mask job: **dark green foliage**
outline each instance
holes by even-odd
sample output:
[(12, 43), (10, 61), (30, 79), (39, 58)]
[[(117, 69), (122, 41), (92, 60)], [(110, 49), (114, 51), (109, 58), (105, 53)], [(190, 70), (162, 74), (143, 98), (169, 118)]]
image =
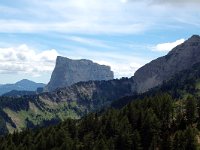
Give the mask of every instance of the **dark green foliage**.
[[(196, 115), (188, 115), (188, 111), (195, 111), (197, 107), (195, 99), (188, 99), (185, 105), (181, 106), (184, 111), (179, 111), (174, 105), (181, 101), (175, 101), (167, 94), (161, 94), (153, 97), (145, 98), (141, 100), (134, 101), (121, 109), (120, 110), (110, 109), (99, 116), (95, 113), (90, 114), (80, 120), (73, 120), (69, 119), (57, 125), (39, 129), (34, 131), (28, 130), (19, 133), (15, 132), (0, 139), (0, 149), (14, 149), (43, 150), (143, 150), (153, 149), (172, 150), (182, 150), (187, 149), (194, 150), (198, 149), (198, 130), (196, 127), (198, 115), (194, 113)], [(182, 127), (182, 122), (176, 120), (186, 120), (188, 122)]]
[(186, 117), (187, 121), (189, 124), (194, 122), (196, 120), (197, 116), (197, 106), (196, 101), (193, 97), (189, 97), (186, 102)]
[[(20, 98), (4, 97), (0, 97), (0, 108), (2, 108), (9, 107), (11, 110), (16, 111), (20, 111), (21, 109), (26, 110), (28, 110), (29, 107), (28, 102), (29, 102), (25, 96)], [(31, 98), (31, 95), (29, 99), (30, 99), (35, 96), (32, 96)]]

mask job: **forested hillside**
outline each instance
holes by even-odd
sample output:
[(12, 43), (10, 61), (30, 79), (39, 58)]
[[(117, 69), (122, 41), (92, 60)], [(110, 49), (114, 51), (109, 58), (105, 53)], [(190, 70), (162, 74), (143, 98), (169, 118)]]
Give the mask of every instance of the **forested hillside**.
[(198, 98), (190, 97), (186, 100), (175, 100), (169, 95), (165, 93), (132, 102), (131, 103), (119, 110), (111, 109), (100, 115), (93, 113), (77, 121), (69, 119), (58, 125), (40, 129), (34, 131), (30, 130), (26, 130), (20, 133), (15, 132), (13, 135), (9, 135), (0, 139), (0, 149), (3, 150), (11, 149), (9, 150), (17, 149), (21, 150), (25, 149), (34, 150), (42, 150), (59, 149), (63, 150), (78, 149), (84, 149), (91, 150), (89, 149), (110, 150), (114, 149), (125, 150), (131, 149), (142, 150), (153, 149), (180, 150), (187, 149), (189, 150), (198, 149), (199, 145), (198, 138), (199, 140), (200, 118), (200, 102)]
[[(134, 149), (144, 150), (151, 149), (182, 150), (199, 149), (200, 139), (199, 133), (200, 127), (200, 64), (195, 64), (191, 69), (182, 71), (174, 76), (171, 80), (164, 82), (162, 85), (152, 89), (146, 93), (132, 96), (127, 96), (112, 103), (111, 108), (104, 108), (102, 104), (110, 103), (119, 96), (109, 92), (114, 88), (118, 95), (122, 95), (131, 91), (130, 79), (125, 79), (107, 82), (98, 82), (98, 89), (104, 89), (104, 91), (99, 90), (95, 90), (97, 95), (93, 95), (96, 100), (95, 102), (91, 96), (89, 102), (86, 98), (90, 97), (83, 91), (88, 83), (80, 83), (73, 86), (73, 88), (79, 90), (79, 94), (76, 103), (67, 100), (68, 104), (64, 103), (65, 98), (74, 95), (70, 93), (70, 88), (62, 89), (50, 94), (44, 94), (39, 97), (35, 96), (18, 98), (16, 99), (4, 97), (1, 98), (1, 124), (0, 128), (1, 134), (6, 134), (9, 126), (16, 127), (14, 121), (20, 124), (23, 123), (24, 127), (30, 127), (22, 132), (18, 132), (13, 130), (14, 134), (9, 134), (1, 138), (0, 143), (0, 149), (20, 149), (18, 150), (29, 149), (41, 150), (50, 149), (110, 149), (117, 149), (121, 150)], [(85, 109), (75, 109), (83, 105), (89, 110), (94, 112), (100, 106), (105, 109), (98, 113), (91, 113), (83, 118), (78, 120), (69, 119), (57, 125), (41, 128), (45, 124), (49, 125), (56, 124), (60, 121), (58, 117), (63, 116), (63, 120), (82, 110), (79, 114), (86, 114)], [(19, 121), (13, 113), (7, 109), (8, 108), (18, 113), (20, 117), (24, 117), (25, 123)], [(90, 82), (89, 90), (94, 85), (94, 82)], [(38, 129), (29, 129), (37, 126), (38, 124)], [(121, 83), (128, 86), (121, 87)], [(109, 98), (106, 102), (103, 98)], [(33, 115), (36, 111), (39, 115)], [(13, 114), (12, 118), (7, 114)], [(70, 112), (73, 114), (66, 114)], [(59, 103), (64, 105), (58, 105)], [(77, 105), (79, 102), (81, 105)]]
[[(189, 149), (198, 149), (199, 145), (200, 115), (200, 69), (199, 64), (195, 64), (190, 70), (186, 70), (181, 72), (175, 76), (169, 81), (164, 83), (163, 85), (153, 89), (146, 93), (130, 97), (126, 97), (117, 101), (112, 104), (112, 108), (100, 113), (93, 113), (80, 120), (75, 120), (69, 119), (55, 126), (33, 130), (28, 129), (22, 132), (14, 132), (13, 136), (11, 134), (1, 138), (1, 145), (0, 149), (34, 149), (102, 149), (159, 149), (172, 149), (176, 150)], [(29, 105), (22, 100), (21, 103), (17, 102), (13, 104), (12, 108), (17, 110), (20, 108), (27, 109)]]
[(8, 97), (0, 97), (0, 135), (10, 132), (11, 133), (15, 130), (21, 131), (24, 128), (33, 128), (39, 126), (44, 126), (54, 124), (69, 118), (77, 119), (91, 112), (97, 111), (103, 108), (109, 107), (113, 100), (117, 100), (118, 98), (123, 97), (127, 95), (132, 95), (132, 88), (134, 88), (134, 83), (132, 79), (125, 78), (106, 81), (97, 81), (81, 82), (65, 88), (62, 88), (50, 93), (43, 93), (38, 95), (34, 95), (24, 96), (16, 98)]

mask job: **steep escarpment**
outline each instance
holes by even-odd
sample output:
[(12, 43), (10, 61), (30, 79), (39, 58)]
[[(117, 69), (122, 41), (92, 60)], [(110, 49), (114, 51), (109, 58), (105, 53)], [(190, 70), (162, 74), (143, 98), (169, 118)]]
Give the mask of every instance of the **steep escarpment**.
[(72, 60), (64, 57), (58, 56), (56, 61), (56, 65), (51, 77), (50, 81), (46, 87), (47, 92), (48, 91), (52, 91), (58, 88), (65, 87), (69, 86), (75, 83), (82, 81), (88, 81), (93, 80), (91, 81), (98, 80), (112, 80), (114, 76), (109, 66), (101, 65), (100, 65), (89, 60), (84, 59), (78, 60)]
[(152, 61), (144, 66), (137, 70), (133, 78), (134, 78), (135, 81), (137, 85), (137, 92), (142, 93), (150, 89), (159, 85), (164, 81), (168, 80), (177, 73), (183, 70), (191, 68), (192, 66), (193, 65), (199, 62), (200, 62), (200, 36), (196, 35), (194, 35), (182, 44), (176, 47), (165, 56)]

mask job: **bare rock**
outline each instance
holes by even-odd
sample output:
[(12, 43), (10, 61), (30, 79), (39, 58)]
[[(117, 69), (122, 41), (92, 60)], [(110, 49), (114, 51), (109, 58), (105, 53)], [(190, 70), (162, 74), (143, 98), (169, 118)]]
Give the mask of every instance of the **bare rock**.
[(93, 62), (90, 60), (83, 59), (79, 60), (71, 60), (71, 59), (59, 56), (58, 56), (56, 61), (56, 65), (51, 77), (50, 81), (46, 87), (47, 91), (52, 91), (58, 88), (67, 87), (72, 85), (81, 81), (91, 81), (98, 80), (96, 81), (105, 80), (112, 80), (114, 77), (113, 72), (112, 72), (110, 67), (109, 66), (101, 65), (98, 64)]
[(152, 61), (139, 69), (138, 69), (133, 77), (136, 83), (137, 88), (137, 92), (142, 93), (150, 89), (163, 83), (163, 81), (166, 81), (173, 77), (175, 74), (183, 70), (188, 69), (193, 65), (196, 63), (200, 62), (200, 36), (198, 35), (194, 35), (182, 44), (176, 47), (165, 56)]

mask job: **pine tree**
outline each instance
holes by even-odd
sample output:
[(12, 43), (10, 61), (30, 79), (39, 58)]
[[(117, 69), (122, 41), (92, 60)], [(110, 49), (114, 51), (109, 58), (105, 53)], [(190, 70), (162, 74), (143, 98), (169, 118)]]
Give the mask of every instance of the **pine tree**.
[(186, 117), (188, 124), (191, 124), (196, 120), (197, 116), (197, 107), (196, 100), (192, 97), (191, 97), (187, 99), (186, 104)]
[(148, 149), (151, 146), (155, 147), (158, 142), (159, 138), (160, 128), (160, 124), (159, 120), (155, 114), (154, 113), (152, 109), (150, 109), (144, 112), (144, 118), (142, 120), (141, 137), (142, 141), (142, 145), (144, 149)]
[(95, 145), (94, 150), (109, 150), (107, 145), (103, 138), (99, 139), (97, 143)]
[(197, 136), (198, 134), (198, 130), (196, 128), (192, 128), (190, 125), (186, 130), (185, 132), (186, 144), (186, 149), (191, 150), (197, 150), (198, 146)]
[(173, 142), (173, 149), (176, 150), (184, 150), (186, 146), (186, 142), (184, 132), (180, 130), (181, 131), (177, 131), (175, 134)]
[(133, 133), (133, 140), (132, 149), (135, 150), (141, 150), (142, 149), (141, 144), (141, 137), (139, 132), (137, 131), (139, 130), (135, 130)]

